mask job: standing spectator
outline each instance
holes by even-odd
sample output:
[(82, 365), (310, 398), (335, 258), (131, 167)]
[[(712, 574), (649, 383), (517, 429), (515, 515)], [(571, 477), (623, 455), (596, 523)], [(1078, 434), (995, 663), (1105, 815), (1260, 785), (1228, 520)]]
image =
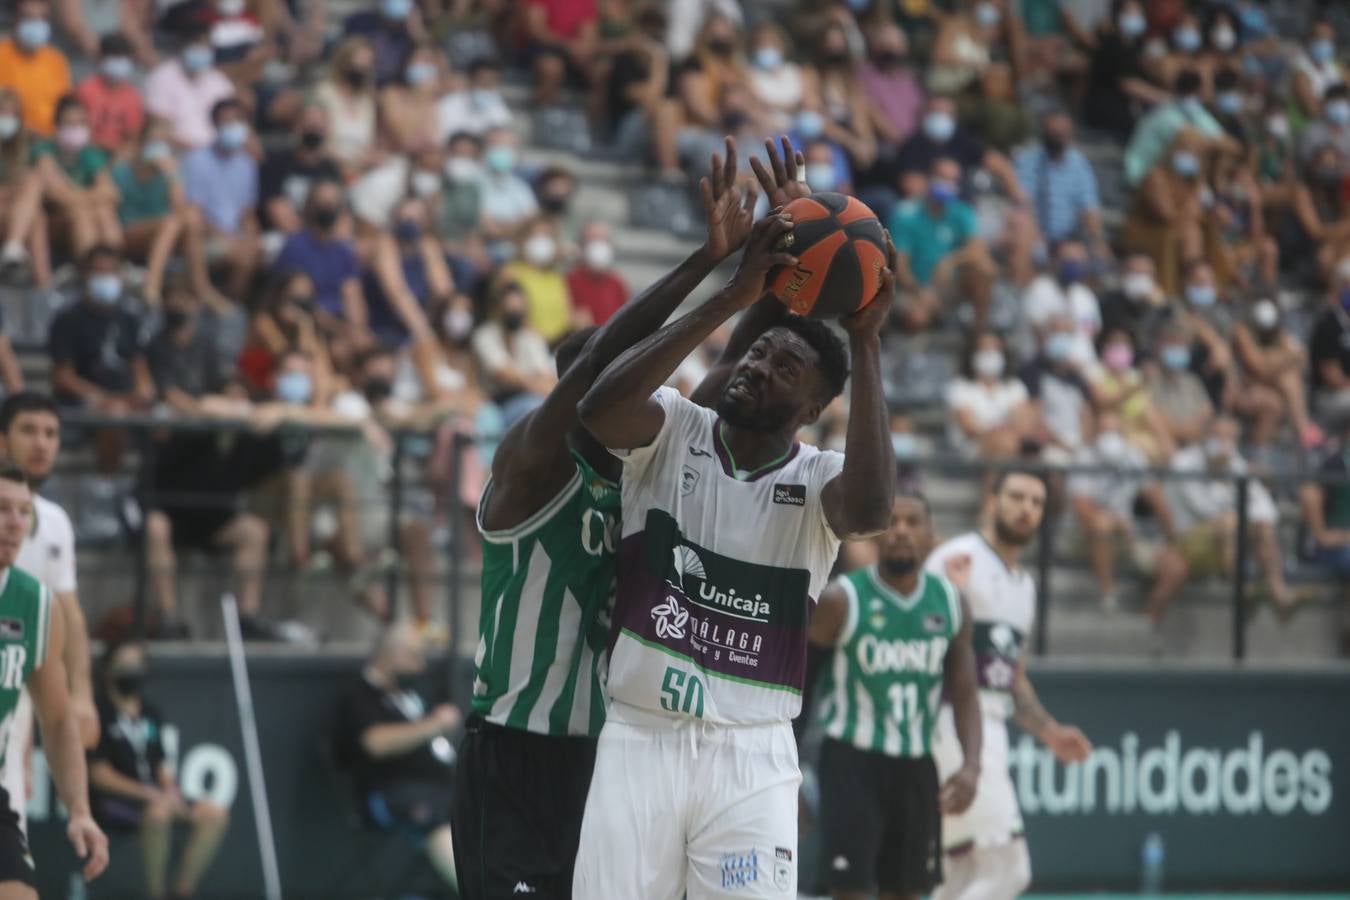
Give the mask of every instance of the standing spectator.
[(491, 58), (483, 57), (472, 61), (466, 70), (467, 83), (459, 90), (448, 93), (440, 99), (437, 109), (437, 123), (442, 142), (450, 140), (455, 134), (464, 133), (479, 137), (496, 128), (510, 127), (514, 118), (500, 91), (501, 74), (497, 65)]
[(55, 208), (54, 226), (63, 231), (77, 257), (99, 242), (119, 248), (124, 240), (116, 209), (117, 193), (108, 172), (108, 154), (89, 143), (90, 132), (86, 112), (74, 95), (66, 95), (57, 106), (56, 118), (57, 130), (54, 138), (35, 142), (32, 150), (36, 170), (42, 181), (44, 198)]
[(493, 402), (502, 409), (503, 430), (540, 404), (556, 382), (556, 371), (545, 340), (528, 322), (526, 296), (517, 284), (504, 281), (495, 288), (489, 302), (489, 319), (473, 333), (472, 346), (484, 378), (485, 390)]
[[(1218, 417), (1203, 440), (1179, 450), (1173, 461), (1172, 470), (1185, 473), (1211, 473), (1215, 479), (1170, 480), (1165, 489), (1180, 538), (1180, 549), (1191, 577), (1246, 577), (1235, 570), (1237, 524), (1236, 491), (1232, 477), (1247, 475), (1248, 469), (1237, 448), (1239, 429), (1237, 422), (1229, 417)], [(1278, 509), (1264, 485), (1254, 480), (1250, 485), (1248, 518), (1252, 542), (1273, 606), (1282, 613), (1287, 612), (1297, 601), (1285, 583), (1277, 533)], [(1149, 609), (1150, 616), (1155, 622), (1161, 619), (1165, 609)]]
[(573, 312), (567, 282), (559, 267), (561, 252), (557, 225), (545, 218), (539, 218), (522, 229), (519, 237), (518, 258), (503, 268), (503, 277), (516, 283), (526, 296), (528, 317), (531, 327), (552, 346), (564, 337), (571, 327)]
[(528, 54), (532, 57), (535, 81), (534, 103), (538, 108), (557, 105), (565, 81), (583, 82), (589, 78), (597, 45), (598, 14), (595, 0), (526, 0), (523, 13), (524, 35)]
[(1159, 161), (1165, 157), (1183, 131), (1193, 132), (1200, 140), (1195, 150), (1199, 153), (1205, 153), (1212, 149), (1238, 150), (1237, 145), (1226, 134), (1222, 126), (1205, 107), (1202, 94), (1202, 78), (1196, 70), (1187, 68), (1177, 75), (1174, 85), (1174, 99), (1160, 104), (1140, 121), (1126, 148), (1124, 164), (1127, 181), (1132, 186), (1139, 185)]
[(374, 52), (366, 40), (349, 36), (333, 52), (327, 75), (316, 85), (313, 102), (325, 111), (329, 140), (329, 150), (344, 169), (344, 178), (350, 179), (379, 162), (382, 154), (377, 142), (377, 104), (374, 71)]
[(1192, 359), (1192, 334), (1181, 326), (1173, 324), (1166, 327), (1157, 339), (1159, 365), (1151, 367), (1146, 377), (1151, 404), (1159, 412), (1173, 446), (1185, 446), (1201, 442), (1208, 433), (1215, 414), (1214, 406), (1202, 380), (1191, 371)]
[(315, 103), (303, 107), (293, 126), (293, 141), (287, 147), (270, 152), (264, 160), (260, 174), (261, 209), (262, 229), (267, 232), (293, 233), (303, 227), (302, 213), (311, 188), (318, 180), (341, 181), (342, 173), (337, 161), (329, 154), (330, 138), (326, 115), (323, 108)]
[(573, 330), (604, 323), (627, 302), (629, 295), (628, 286), (614, 268), (615, 253), (609, 227), (606, 223), (597, 220), (587, 224), (582, 230), (581, 261), (567, 273), (567, 283), (573, 311)]
[[(89, 756), (89, 781), (92, 811), (99, 824), (108, 831), (138, 832), (145, 874), (145, 891), (149, 897), (186, 898), (192, 896), (216, 854), (229, 824), (229, 811), (206, 799), (187, 800), (167, 763), (164, 741), (165, 719), (143, 696), (147, 670), (145, 649), (139, 643), (111, 643), (99, 664), (97, 705), (100, 719), (100, 742)], [(174, 823), (186, 823), (191, 833), (179, 861), (177, 876), (169, 883)]]
[(1042, 334), (1039, 354), (1019, 372), (1040, 428), (1039, 441), (1042, 446), (1042, 457), (1051, 463), (1060, 464), (1071, 463), (1093, 433), (1093, 394), (1082, 367), (1073, 355), (1079, 338), (1073, 319), (1057, 314), (1049, 319)]
[(1166, 100), (1167, 92), (1150, 81), (1144, 67), (1142, 56), (1145, 36), (1149, 28), (1142, 0), (1113, 0), (1112, 14), (1101, 22), (1090, 52), (1087, 96), (1083, 105), (1085, 123), (1092, 127), (1106, 132), (1123, 144), (1136, 129), (1138, 109)]
[(90, 117), (92, 142), (112, 155), (119, 155), (139, 138), (145, 121), (145, 112), (140, 93), (131, 80), (135, 72), (131, 46), (125, 36), (119, 33), (103, 35), (100, 42), (98, 71), (86, 77), (77, 87), (76, 94)]
[(31, 161), (31, 137), (23, 127), (20, 101), (16, 93), (8, 88), (0, 88), (0, 221), (4, 227), (5, 241), (0, 250), (0, 274), (12, 273), (27, 266), (37, 289), (46, 291), (52, 278), (48, 225), (42, 206), (44, 191), (44, 180)]
[(1073, 342), (1070, 357), (1075, 365), (1090, 373), (1096, 368), (1095, 340), (1103, 325), (1098, 299), (1087, 282), (1090, 272), (1090, 264), (1086, 248), (1082, 242), (1072, 237), (1059, 242), (1054, 248), (1052, 260), (1053, 270), (1034, 279), (1023, 294), (1023, 315), (1040, 339), (1047, 334), (1054, 319), (1065, 319), (1072, 323)]
[(415, 155), (437, 148), (440, 144), (439, 138), (438, 103), (440, 92), (439, 52), (431, 44), (420, 44), (415, 46), (406, 59), (398, 79), (389, 83), (382, 88), (379, 95), (379, 118), (386, 143), (393, 152)]
[(383, 87), (401, 77), (403, 65), (415, 46), (414, 27), (421, 29), (420, 15), (416, 14), (414, 0), (379, 0), (376, 10), (354, 13), (344, 23), (344, 35), (363, 37), (373, 52), (373, 69), (377, 86)]
[(411, 340), (424, 342), (432, 337), (427, 317), (429, 309), (447, 302), (454, 290), (454, 283), (438, 241), (429, 226), (425, 204), (414, 196), (401, 201), (396, 207), (391, 231), (380, 233), (375, 239), (372, 269), (363, 278), (364, 294), (368, 310), (369, 326), (376, 340), (386, 347), (401, 348)]
[(1310, 363), (1314, 410), (1321, 423), (1329, 429), (1339, 432), (1350, 422), (1350, 265), (1343, 262), (1336, 270), (1334, 279), (1325, 296), (1323, 308), (1313, 325), (1310, 342)]
[(884, 25), (868, 30), (869, 59), (862, 66), (860, 77), (864, 92), (873, 107), (873, 120), (881, 150), (897, 147), (909, 138), (918, 126), (920, 113), (925, 103), (925, 95), (909, 59), (908, 42), (904, 30), (889, 21)]
[(394, 832), (411, 832), (448, 885), (456, 884), (453, 844), (449, 819), (451, 768), (455, 755), (449, 736), (458, 726), (462, 717), (457, 707), (445, 703), (429, 708), (417, 688), (426, 671), (421, 638), (410, 623), (390, 625), (380, 637), (360, 679), (342, 699), (337, 710), (336, 747), (338, 760), (352, 771), (363, 820), (373, 827)]
[(1342, 656), (1350, 655), (1350, 433), (1342, 431), (1340, 439), (1324, 456), (1317, 471), (1328, 483), (1310, 481), (1300, 488), (1300, 499), (1310, 550), (1316, 563), (1329, 568), (1339, 584), (1341, 605), (1339, 636), (1340, 652)]
[(515, 172), (518, 161), (516, 136), (509, 128), (497, 128), (488, 132), (484, 140), (482, 187), (481, 191), (482, 207), (481, 229), (484, 239), (497, 246), (495, 257), (502, 260), (509, 251), (509, 247), (502, 244), (512, 241), (522, 225), (538, 213), (538, 204), (533, 190), (528, 183)]
[(1083, 466), (1108, 467), (1115, 471), (1075, 475), (1069, 478), (1068, 489), (1076, 519), (1084, 530), (1089, 560), (1096, 582), (1103, 610), (1111, 612), (1118, 608), (1115, 580), (1116, 538), (1122, 538), (1133, 551), (1136, 542), (1134, 507), (1138, 499), (1146, 500), (1157, 519), (1167, 543), (1159, 549), (1148, 567), (1151, 583), (1145, 605), (1150, 612), (1165, 610), (1185, 581), (1187, 571), (1184, 559), (1173, 543), (1176, 537), (1170, 509), (1159, 482), (1151, 479), (1146, 481), (1137, 474), (1150, 466), (1149, 459), (1123, 436), (1119, 417), (1113, 413), (1104, 413), (1099, 417), (1097, 438), (1080, 452), (1074, 462)]
[(343, 191), (337, 182), (323, 181), (315, 184), (311, 189), (305, 209), (305, 228), (289, 236), (274, 263), (274, 272), (297, 270), (308, 275), (314, 287), (316, 308), (321, 330), (340, 336), (350, 349), (364, 347), (370, 340), (366, 305), (361, 290), (357, 257), (350, 243), (339, 236), (337, 228), (343, 213)]
[(907, 325), (915, 329), (922, 329), (938, 314), (944, 297), (969, 298), (974, 308), (974, 327), (978, 332), (986, 322), (997, 268), (978, 232), (978, 223), (973, 209), (959, 198), (961, 166), (950, 158), (939, 158), (933, 163), (924, 199), (897, 204), (889, 220), (889, 229), (894, 239), (899, 261), (896, 282), (899, 287), (912, 295), (910, 303), (901, 311)]
[(228, 78), (216, 67), (208, 26), (194, 26), (185, 36), (178, 54), (162, 62), (149, 73), (144, 86), (145, 106), (150, 114), (171, 121), (174, 145), (185, 150), (206, 147), (212, 143), (216, 136), (212, 114), (219, 102), (235, 95), (235, 88)]
[(1074, 144), (1073, 123), (1068, 113), (1055, 111), (1043, 116), (1041, 141), (1024, 148), (1015, 155), (1014, 162), (1019, 182), (1032, 203), (1037, 226), (1044, 241), (1051, 245), (1071, 237), (1090, 242), (1095, 255), (1104, 259), (1110, 256), (1101, 223), (1097, 178), (1091, 164)]
[(1256, 417), (1250, 437), (1253, 444), (1263, 448), (1272, 442), (1280, 425), (1288, 421), (1301, 445), (1309, 449), (1321, 443), (1324, 434), (1310, 419), (1304, 382), (1307, 354), (1299, 341), (1284, 328), (1280, 309), (1273, 297), (1263, 296), (1251, 305), (1246, 317), (1234, 324), (1232, 344), (1239, 379), (1234, 389), (1238, 395), (1249, 399), (1260, 394), (1259, 408), (1271, 411)]
[(946, 395), (946, 404), (950, 414), (948, 433), (951, 443), (964, 458), (1009, 459), (1018, 456), (1024, 439), (1030, 435), (1034, 418), (1025, 384), (1008, 373), (1007, 358), (1002, 340), (995, 334), (986, 332), (973, 339), (963, 362), (962, 377), (950, 383)]
[(50, 7), (47, 0), (18, 0), (14, 7), (14, 24), (11, 36), (0, 42), (0, 87), (8, 88), (18, 94), (22, 106), (25, 128), (37, 135), (49, 138), (55, 131), (58, 102), (70, 92), (72, 85), (69, 64), (64, 54), (49, 45), (51, 36)]

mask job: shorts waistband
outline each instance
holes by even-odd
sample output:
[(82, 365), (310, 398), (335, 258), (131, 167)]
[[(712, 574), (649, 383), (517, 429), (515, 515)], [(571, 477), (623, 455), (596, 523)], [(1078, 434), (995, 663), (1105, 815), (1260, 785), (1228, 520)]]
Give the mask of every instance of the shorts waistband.
[(676, 730), (688, 727), (697, 727), (705, 736), (721, 732), (744, 733), (791, 728), (791, 722), (786, 720), (747, 724), (718, 722), (686, 716), (674, 716), (653, 712), (614, 701), (607, 711), (607, 721), (633, 726), (662, 730)]

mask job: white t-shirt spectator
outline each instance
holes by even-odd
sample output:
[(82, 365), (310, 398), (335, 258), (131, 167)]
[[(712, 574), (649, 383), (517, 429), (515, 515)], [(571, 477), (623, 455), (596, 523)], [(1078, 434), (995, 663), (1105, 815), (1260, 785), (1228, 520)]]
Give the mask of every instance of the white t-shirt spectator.
[(670, 0), (667, 9), (667, 22), (666, 41), (672, 60), (681, 61), (693, 52), (698, 34), (708, 17), (715, 13), (731, 20), (739, 26), (744, 25), (744, 18), (739, 0)]
[(377, 108), (373, 93), (362, 96), (353, 103), (343, 97), (332, 83), (325, 82), (318, 85), (314, 94), (314, 102), (326, 111), (328, 124), (328, 146), (334, 158), (347, 165), (356, 165), (374, 145), (376, 140)]
[[(1236, 511), (1236, 490), (1231, 475), (1245, 474), (1249, 469), (1241, 456), (1234, 454), (1227, 474), (1216, 475), (1217, 480), (1169, 480), (1165, 486), (1165, 493), (1169, 502), (1178, 533), (1183, 534), (1196, 526)], [(1273, 524), (1278, 521), (1278, 511), (1268, 490), (1258, 480), (1250, 482), (1248, 515), (1251, 522)], [(1209, 468), (1205, 448), (1201, 445), (1191, 445), (1180, 450), (1174, 455), (1171, 468), (1178, 472), (1205, 472)]]
[(1075, 323), (1075, 339), (1070, 358), (1081, 367), (1095, 368), (1097, 362), (1094, 341), (1102, 326), (1102, 321), (1099, 302), (1094, 292), (1082, 283), (1074, 283), (1066, 289), (1052, 276), (1043, 274), (1035, 278), (1027, 287), (1023, 296), (1023, 312), (1028, 323), (1039, 330), (1045, 328), (1053, 318), (1068, 317)]
[(1101, 435), (1095, 444), (1082, 448), (1073, 460), (1077, 465), (1110, 467), (1112, 472), (1074, 474), (1069, 478), (1068, 487), (1071, 496), (1090, 498), (1099, 506), (1127, 521), (1133, 519), (1133, 506), (1142, 482), (1137, 473), (1149, 468), (1149, 460), (1141, 450), (1127, 441), (1117, 431)]
[(526, 376), (554, 373), (554, 362), (543, 337), (531, 329), (523, 327), (510, 337), (496, 322), (488, 322), (477, 329), (472, 336), (472, 347), (486, 377), (486, 386), (490, 395), (498, 393), (504, 387), (496, 384), (494, 374), (509, 365)]
[(145, 108), (151, 115), (168, 120), (173, 128), (173, 140), (195, 149), (209, 144), (215, 139), (215, 129), (211, 121), (211, 111), (216, 103), (235, 94), (234, 85), (218, 69), (212, 68), (190, 78), (179, 59), (168, 59), (154, 68), (147, 77), (144, 87)]
[(452, 135), (463, 132), (480, 137), (492, 129), (512, 125), (512, 112), (496, 91), (477, 94), (467, 89), (450, 93), (441, 98), (437, 105), (440, 140), (444, 144)]
[[(970, 414), (979, 432), (983, 433), (1006, 423), (1014, 410), (1029, 400), (1025, 385), (1017, 378), (1006, 378), (990, 386), (974, 380), (960, 379), (953, 381), (948, 387), (946, 398), (949, 409), (953, 411), (965, 411)], [(975, 453), (976, 445), (953, 420), (949, 425), (949, 436), (953, 445), (967, 454)]]

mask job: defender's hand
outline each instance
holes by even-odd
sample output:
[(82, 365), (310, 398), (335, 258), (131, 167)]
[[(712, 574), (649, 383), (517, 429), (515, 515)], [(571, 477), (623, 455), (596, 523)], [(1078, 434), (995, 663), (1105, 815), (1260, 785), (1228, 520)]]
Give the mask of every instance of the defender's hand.
[(771, 208), (784, 207), (793, 200), (810, 195), (812, 190), (805, 181), (801, 179), (806, 163), (803, 153), (794, 151), (788, 136), (782, 136), (777, 141), (770, 139), (765, 141), (766, 155), (769, 161), (768, 168), (756, 158), (751, 158), (750, 166), (767, 197)]
[(721, 261), (744, 245), (751, 232), (756, 195), (753, 190), (742, 190), (737, 187), (736, 180), (738, 166), (735, 140), (729, 136), (725, 139), (726, 154), (725, 161), (716, 154), (712, 154), (709, 175), (699, 180), (707, 222), (707, 236), (704, 246), (705, 253), (715, 262)]

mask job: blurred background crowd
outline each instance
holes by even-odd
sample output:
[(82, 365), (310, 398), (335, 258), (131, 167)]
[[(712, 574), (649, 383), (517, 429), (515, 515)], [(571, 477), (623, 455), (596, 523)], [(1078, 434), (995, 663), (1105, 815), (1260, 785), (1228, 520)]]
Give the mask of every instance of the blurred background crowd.
[[(1350, 419), (1350, 6), (1327, 0), (362, 0), (14, 0), (0, 45), (0, 304), (5, 314), (0, 371), (5, 390), (46, 386), (69, 411), (65, 441), (79, 458), (56, 479), (84, 546), (136, 547), (155, 637), (197, 634), (178, 597), (185, 553), (220, 557), (254, 639), (329, 637), (322, 614), (303, 629), (278, 626), (297, 592), (272, 590), (269, 564), (287, 579), (337, 578), (360, 610), (383, 617), (400, 590), (425, 635), (444, 635), (437, 585), (449, 533), (469, 526), (496, 435), (539, 402), (555, 379), (550, 349), (575, 328), (601, 322), (702, 238), (695, 180), (728, 133), (750, 154), (781, 132), (805, 155), (810, 186), (860, 196), (890, 229), (902, 257), (886, 350), (894, 449), (906, 478), (931, 484), (930, 460), (958, 466), (953, 482), (979, 486), (978, 464), (1024, 456), (1071, 469), (1054, 479), (1055, 563), (1082, 570), (1080, 593), (1110, 614), (1125, 600), (1151, 641), (1181, 590), (1251, 574), (1254, 595), (1285, 620), (1301, 602), (1335, 600), (1350, 576), (1350, 486), (1342, 444)], [(810, 440), (841, 447), (846, 403), (824, 415)], [(720, 348), (711, 344), (675, 377), (688, 388)], [(113, 622), (131, 589), (104, 583)]]

